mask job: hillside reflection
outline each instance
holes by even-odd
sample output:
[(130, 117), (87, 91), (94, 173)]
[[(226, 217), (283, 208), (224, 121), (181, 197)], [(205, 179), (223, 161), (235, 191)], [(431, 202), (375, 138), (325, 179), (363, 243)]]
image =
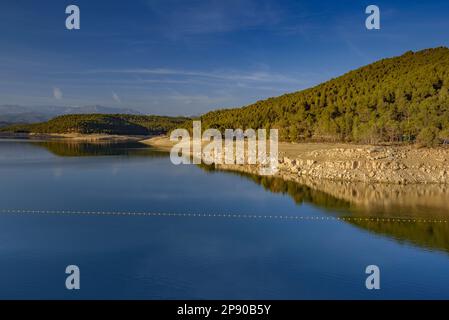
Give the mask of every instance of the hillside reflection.
[[(377, 185), (349, 182), (317, 181), (302, 179), (295, 181), (290, 181), (280, 178), (264, 177), (243, 172), (233, 171), (232, 174), (251, 180), (270, 192), (288, 195), (298, 204), (309, 204), (324, 210), (329, 214), (344, 217), (400, 218), (405, 219), (410, 217), (410, 221), (381, 221), (349, 220), (345, 222), (359, 228), (406, 243), (435, 250), (441, 250), (449, 253), (449, 223), (443, 221), (449, 221), (449, 190), (447, 186), (441, 185)], [(205, 170), (213, 172), (217, 170), (210, 166), (202, 166)], [(442, 222), (427, 222), (435, 219)]]
[[(328, 215), (344, 217), (408, 218), (412, 221), (393, 222), (389, 221), (363, 221), (350, 220), (345, 222), (359, 228), (406, 243), (434, 250), (441, 250), (449, 253), (449, 223), (441, 222), (418, 222), (414, 219), (449, 219), (449, 187), (442, 185), (394, 185), (372, 184), (303, 179), (288, 180), (281, 178), (261, 176), (239, 171), (230, 171), (217, 169), (213, 166), (199, 165), (206, 172), (220, 172), (237, 175), (244, 179), (248, 179), (261, 186), (267, 191), (286, 195), (293, 199), (297, 204), (309, 204), (324, 210)], [(80, 143), (50, 141), (48, 142), (31, 142), (35, 145), (46, 149), (53, 154), (62, 157), (104, 156), (118, 156), (168, 157), (168, 153), (154, 149), (139, 143)]]
[(62, 157), (112, 156), (134, 156), (157, 157), (166, 157), (167, 154), (158, 150), (137, 142), (100, 142), (96, 143), (86, 142), (58, 141), (41, 141), (39, 142), (31, 142), (35, 145), (44, 148), (53, 154)]

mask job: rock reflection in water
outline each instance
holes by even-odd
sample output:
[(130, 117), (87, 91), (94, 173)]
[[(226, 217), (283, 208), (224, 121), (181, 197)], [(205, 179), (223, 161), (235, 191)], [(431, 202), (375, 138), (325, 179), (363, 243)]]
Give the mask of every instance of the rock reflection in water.
[[(323, 180), (317, 181), (309, 179), (299, 178), (294, 181), (280, 178), (266, 177), (240, 171), (231, 171), (235, 174), (253, 181), (271, 192), (285, 194), (291, 197), (298, 204), (307, 203), (325, 210), (331, 214), (343, 217), (384, 218), (384, 221), (371, 221), (367, 219), (348, 219), (346, 222), (374, 233), (393, 238), (398, 241), (427, 248), (449, 252), (449, 188), (444, 185), (408, 185), (372, 184)], [(211, 166), (206, 168), (211, 171), (216, 170)], [(393, 221), (394, 218), (402, 218), (399, 220)]]

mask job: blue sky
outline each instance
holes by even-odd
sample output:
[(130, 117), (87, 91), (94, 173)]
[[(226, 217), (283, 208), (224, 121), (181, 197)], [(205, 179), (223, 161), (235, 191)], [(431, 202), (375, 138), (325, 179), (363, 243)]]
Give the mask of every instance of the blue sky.
[[(81, 106), (94, 104), (133, 108), (145, 113), (176, 115), (195, 115), (217, 108), (241, 106), (269, 97), (306, 88), (382, 58), (399, 55), (407, 51), (439, 46), (449, 46), (449, 1), (371, 1), (209, 0), (205, 1), (153, 0), (116, 1), (108, 0), (40, 0), (2, 0), (0, 4), (0, 104)], [(71, 31), (65, 29), (65, 7), (71, 4), (79, 5), (81, 12), (81, 30)], [(379, 5), (381, 12), (381, 30), (368, 31), (365, 27), (365, 8), (370, 4)]]

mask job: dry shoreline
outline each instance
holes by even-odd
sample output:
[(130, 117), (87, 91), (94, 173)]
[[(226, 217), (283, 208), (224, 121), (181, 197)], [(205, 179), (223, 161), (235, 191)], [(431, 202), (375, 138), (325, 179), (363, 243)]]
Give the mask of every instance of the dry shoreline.
[[(279, 169), (275, 176), (287, 180), (307, 179), (355, 182), (401, 184), (449, 184), (449, 148), (419, 148), (412, 146), (382, 146), (356, 145), (340, 143), (279, 143)], [(148, 139), (140, 142), (168, 151), (174, 144), (165, 135)], [(238, 165), (216, 164), (216, 169), (239, 171), (255, 174), (259, 172), (257, 165)]]
[[(449, 148), (419, 148), (412, 146), (380, 146), (358, 145), (339, 143), (288, 143), (280, 142), (279, 147), (279, 160), (278, 171), (275, 176), (289, 181), (308, 180), (320, 181), (320, 180), (352, 182), (399, 184), (449, 184)], [(138, 142), (168, 151), (175, 144), (166, 136), (131, 136), (100, 134), (1, 134), (0, 138), (21, 138), (47, 140), (61, 140), (96, 143), (107, 142)], [(238, 171), (259, 175), (259, 167), (255, 165), (241, 165), (215, 164), (216, 169)]]
[(120, 135), (98, 134), (80, 134), (76, 133), (60, 134), (42, 134), (28, 133), (20, 134), (16, 133), (12, 134), (4, 133), (0, 134), (0, 138), (18, 138), (34, 140), (64, 140), (80, 142), (112, 142), (136, 142), (150, 138), (149, 136), (132, 136)]

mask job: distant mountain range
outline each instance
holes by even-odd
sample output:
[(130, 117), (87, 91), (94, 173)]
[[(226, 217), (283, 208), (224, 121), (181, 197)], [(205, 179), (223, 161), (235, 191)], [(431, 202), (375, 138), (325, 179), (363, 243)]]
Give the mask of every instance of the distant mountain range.
[(57, 116), (72, 114), (129, 114), (140, 115), (141, 113), (135, 110), (127, 108), (118, 108), (95, 105), (79, 107), (49, 106), (30, 106), (8, 105), (0, 105), (0, 127), (11, 124), (22, 123), (34, 123), (47, 121)]

